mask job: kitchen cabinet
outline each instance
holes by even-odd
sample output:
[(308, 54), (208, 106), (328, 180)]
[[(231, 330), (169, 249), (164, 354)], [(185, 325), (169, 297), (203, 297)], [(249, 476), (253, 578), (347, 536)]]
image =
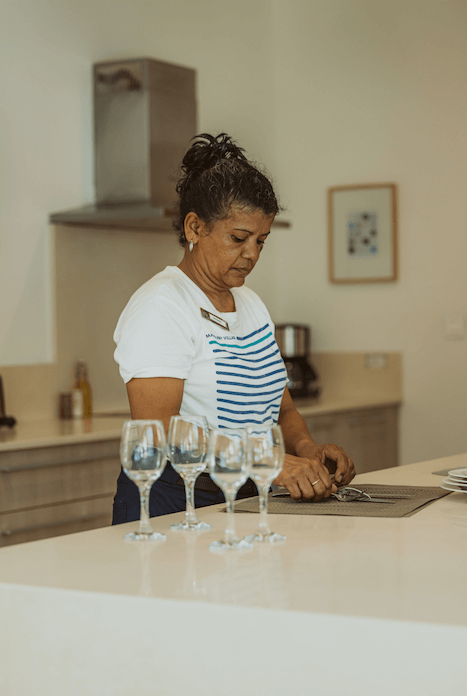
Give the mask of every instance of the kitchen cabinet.
[(120, 468), (119, 449), (119, 438), (110, 440), (13, 450), (0, 453), (0, 546), (30, 541), (111, 525), (112, 501)]
[(346, 410), (330, 413), (304, 416), (309, 430), (317, 444), (333, 443), (341, 446), (346, 452), (355, 464), (357, 473), (361, 473), (398, 466), (398, 405), (386, 406)]

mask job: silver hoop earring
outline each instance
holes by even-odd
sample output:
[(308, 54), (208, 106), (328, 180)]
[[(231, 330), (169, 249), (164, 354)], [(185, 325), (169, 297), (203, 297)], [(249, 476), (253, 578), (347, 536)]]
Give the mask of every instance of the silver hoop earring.
[(193, 250), (194, 244), (192, 239), (189, 244), (189, 251), (192, 252)]

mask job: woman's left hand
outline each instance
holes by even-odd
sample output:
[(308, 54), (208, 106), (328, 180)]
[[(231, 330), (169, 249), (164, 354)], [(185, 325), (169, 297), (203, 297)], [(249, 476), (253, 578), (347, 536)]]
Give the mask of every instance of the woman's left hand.
[[(286, 488), (294, 500), (307, 499), (318, 500), (329, 497), (340, 486), (348, 484), (356, 474), (354, 464), (341, 447), (335, 444), (317, 445), (311, 437), (306, 422), (298, 412), (287, 388), (285, 388), (281, 406), (279, 421), (284, 437), (287, 454), (285, 456), (283, 469), (273, 483)], [(335, 474), (332, 480), (330, 474)]]
[(347, 485), (355, 477), (356, 473), (355, 467), (352, 461), (346, 454), (342, 447), (334, 444), (327, 444), (323, 445), (315, 445), (312, 449), (311, 456), (317, 459), (324, 464), (330, 473), (334, 473), (334, 482), (339, 486)]
[[(333, 444), (319, 445), (311, 443), (301, 450), (299, 457), (286, 454), (282, 471), (272, 483), (285, 487), (294, 499), (320, 500), (327, 497), (339, 486), (348, 484), (356, 474), (354, 465), (341, 447)], [(330, 478), (329, 473), (334, 473), (334, 480)]]

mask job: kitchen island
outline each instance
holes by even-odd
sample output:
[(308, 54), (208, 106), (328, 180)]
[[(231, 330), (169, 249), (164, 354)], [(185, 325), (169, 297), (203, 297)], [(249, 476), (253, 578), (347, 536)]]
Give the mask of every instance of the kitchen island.
[[(153, 527), (167, 534), (167, 541), (144, 544), (125, 542), (123, 536), (135, 523), (83, 532), (0, 549), (0, 693), (10, 696), (27, 694), (116, 696), (120, 694), (204, 695), (213, 693), (270, 695), (297, 694), (374, 696), (464, 694), (467, 686), (464, 662), (467, 649), (467, 553), (467, 496), (453, 492), (409, 517), (397, 519), (292, 515), (271, 515), (272, 528), (287, 535), (287, 543), (273, 547), (257, 547), (248, 553), (212, 554), (207, 545), (221, 535), (226, 520), (221, 505), (199, 510), (199, 517), (211, 523), (211, 530), (197, 535), (171, 532), (170, 525), (181, 518), (181, 513), (156, 519)], [(355, 482), (439, 486), (442, 477), (432, 472), (467, 466), (467, 454), (360, 475)], [(237, 514), (237, 530), (242, 536), (257, 526), (257, 514)]]

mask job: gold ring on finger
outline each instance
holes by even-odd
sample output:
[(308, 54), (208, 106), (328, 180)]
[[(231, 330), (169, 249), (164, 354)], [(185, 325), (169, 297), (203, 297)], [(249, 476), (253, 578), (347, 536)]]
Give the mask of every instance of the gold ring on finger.
[(321, 479), (318, 479), (314, 482), (310, 484), (313, 486), (314, 486), (321, 481), (319, 480)]

